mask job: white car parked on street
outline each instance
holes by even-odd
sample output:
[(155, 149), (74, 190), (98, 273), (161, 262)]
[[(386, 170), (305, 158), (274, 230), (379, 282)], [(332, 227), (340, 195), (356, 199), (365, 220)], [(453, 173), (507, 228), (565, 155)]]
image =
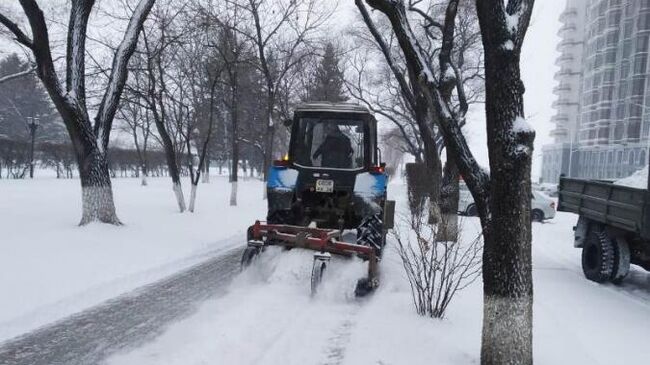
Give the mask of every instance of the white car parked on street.
[[(554, 218), (555, 214), (555, 201), (541, 193), (537, 191), (533, 191), (533, 198), (531, 201), (531, 214), (533, 221), (541, 222), (545, 220)], [(460, 183), (459, 205), (458, 207), (459, 213), (469, 216), (477, 216), (477, 210), (472, 196), (467, 187), (464, 183)]]

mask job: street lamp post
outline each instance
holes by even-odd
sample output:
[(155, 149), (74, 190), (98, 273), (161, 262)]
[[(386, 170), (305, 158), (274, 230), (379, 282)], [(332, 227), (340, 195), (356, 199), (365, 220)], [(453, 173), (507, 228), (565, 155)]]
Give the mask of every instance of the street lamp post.
[(39, 126), (39, 117), (27, 117), (27, 123), (29, 130), (31, 139), (30, 156), (30, 178), (33, 179), (34, 175), (34, 158), (35, 142), (36, 132)]

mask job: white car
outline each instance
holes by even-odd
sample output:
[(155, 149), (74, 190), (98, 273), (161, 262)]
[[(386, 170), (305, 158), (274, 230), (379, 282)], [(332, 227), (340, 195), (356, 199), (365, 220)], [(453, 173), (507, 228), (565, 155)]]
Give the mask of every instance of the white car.
[[(533, 191), (533, 198), (531, 201), (531, 214), (533, 221), (541, 222), (545, 220), (554, 218), (555, 214), (555, 201), (543, 194), (537, 191)], [(460, 185), (459, 204), (458, 209), (460, 214), (463, 214), (469, 216), (477, 216), (477, 210), (472, 196), (465, 184), (461, 183)]]

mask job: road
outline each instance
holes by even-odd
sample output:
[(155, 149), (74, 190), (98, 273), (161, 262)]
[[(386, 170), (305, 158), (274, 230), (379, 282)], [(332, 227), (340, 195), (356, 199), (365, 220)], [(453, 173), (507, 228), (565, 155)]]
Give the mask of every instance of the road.
[(100, 363), (111, 354), (137, 347), (154, 338), (164, 331), (168, 324), (192, 314), (198, 304), (208, 298), (218, 296), (225, 291), (226, 286), (239, 271), (239, 260), (241, 256), (241, 249), (233, 249), (162, 280), (108, 301), (103, 304), (4, 343), (0, 346), (0, 365), (75, 365)]

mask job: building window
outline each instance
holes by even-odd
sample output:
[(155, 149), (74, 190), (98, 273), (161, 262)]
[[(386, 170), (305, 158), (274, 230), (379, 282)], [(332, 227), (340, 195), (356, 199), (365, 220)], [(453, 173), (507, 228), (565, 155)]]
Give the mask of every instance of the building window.
[(647, 35), (638, 35), (636, 41), (636, 48), (637, 52), (647, 52), (648, 50), (648, 43), (649, 39)]
[(645, 86), (645, 78), (635, 78), (637, 79), (633, 79), (632, 86), (632, 95), (636, 96), (638, 95), (642, 95), (644, 94)]
[(629, 121), (628, 128), (628, 138), (638, 140), (640, 136), (640, 119), (634, 119)]
[(634, 165), (634, 151), (630, 151), (629, 157), (628, 159), (626, 175), (628, 175), (632, 173), (635, 170)]
[(641, 150), (639, 154), (639, 165), (643, 167), (646, 163), (646, 154), (645, 150)]
[(645, 74), (646, 72), (647, 59), (647, 55), (645, 54), (639, 54), (635, 56), (634, 63), (634, 74)]

